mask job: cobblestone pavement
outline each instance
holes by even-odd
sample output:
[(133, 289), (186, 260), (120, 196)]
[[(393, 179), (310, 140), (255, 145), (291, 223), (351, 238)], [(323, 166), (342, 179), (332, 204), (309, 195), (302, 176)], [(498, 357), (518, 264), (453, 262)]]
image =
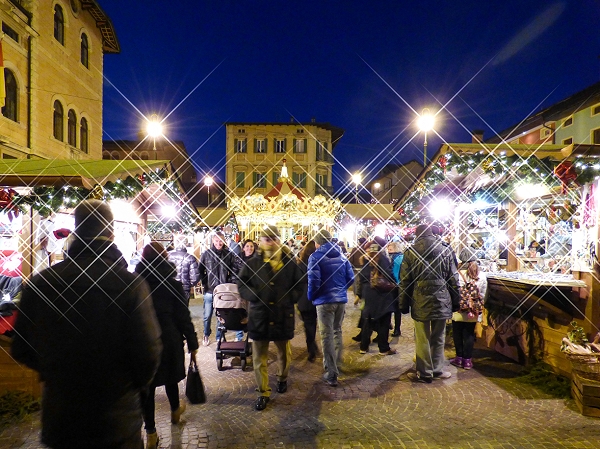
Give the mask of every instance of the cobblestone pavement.
[[(322, 358), (313, 363), (308, 362), (301, 323), (293, 340), (293, 361), (289, 379), (289, 390), (284, 395), (274, 392), (266, 410), (258, 412), (252, 408), (256, 397), (253, 373), (236, 367), (217, 372), (214, 353), (215, 343), (199, 349), (201, 372), (206, 385), (208, 404), (189, 406), (179, 426), (171, 426), (169, 406), (163, 389), (158, 389), (156, 414), (161, 448), (359, 448), (595, 448), (600, 447), (600, 420), (579, 415), (573, 400), (554, 399), (517, 380), (516, 375), (521, 367), (490, 351), (479, 349), (475, 355), (475, 368), (469, 371), (449, 367), (453, 377), (428, 384), (412, 383), (405, 374), (411, 370), (414, 347), (412, 321), (404, 316), (401, 337), (392, 339), (392, 347), (398, 350), (398, 355), (380, 356), (374, 344), (369, 353), (360, 356), (357, 343), (351, 341), (360, 312), (349, 302), (344, 325), (345, 355), (339, 387), (330, 387), (322, 381)], [(0, 448), (39, 448), (39, 413), (32, 418), (0, 434)], [(201, 307), (197, 304), (191, 308), (198, 335), (202, 333)], [(275, 391), (275, 354), (271, 353), (270, 367), (271, 385)]]

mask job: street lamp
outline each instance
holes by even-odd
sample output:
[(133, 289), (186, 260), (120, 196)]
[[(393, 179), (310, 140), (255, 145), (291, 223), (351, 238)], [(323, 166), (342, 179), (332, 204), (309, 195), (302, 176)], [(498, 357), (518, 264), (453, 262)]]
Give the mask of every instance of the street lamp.
[(146, 131), (147, 135), (153, 139), (154, 145), (154, 150), (156, 150), (156, 138), (163, 136), (163, 131), (162, 122), (158, 118), (157, 114), (152, 114), (147, 121), (146, 127)]
[(434, 116), (430, 112), (428, 108), (424, 108), (421, 114), (418, 119), (417, 123), (420, 129), (424, 134), (424, 168), (427, 164), (427, 132), (433, 130), (434, 120)]
[(210, 186), (212, 186), (214, 182), (214, 180), (212, 177), (208, 176), (206, 176), (204, 180), (204, 184), (207, 188), (208, 205), (210, 205)]
[(360, 173), (356, 173), (352, 175), (352, 182), (355, 183), (355, 202), (358, 203), (358, 188), (360, 184), (362, 181), (362, 177)]

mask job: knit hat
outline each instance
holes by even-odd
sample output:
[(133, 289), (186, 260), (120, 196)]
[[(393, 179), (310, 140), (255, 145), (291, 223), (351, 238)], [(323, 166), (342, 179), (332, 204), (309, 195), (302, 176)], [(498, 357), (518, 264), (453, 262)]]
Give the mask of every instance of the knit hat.
[(407, 245), (402, 242), (398, 241), (392, 241), (388, 243), (387, 248), (388, 253), (392, 254), (397, 253), (404, 253)]
[(332, 237), (329, 231), (322, 229), (315, 235), (314, 239), (315, 243), (319, 245), (323, 245), (331, 241)]
[(279, 239), (280, 237), (279, 231), (277, 227), (272, 225), (268, 225), (262, 230), (259, 237), (267, 237), (273, 239)]
[(78, 205), (74, 210), (75, 228), (74, 232), (80, 239), (89, 240), (101, 237), (113, 237), (113, 215), (110, 206), (105, 202), (98, 200), (85, 200)]
[(379, 236), (377, 236), (373, 238), (373, 241), (376, 243), (381, 247), (385, 247), (387, 243), (387, 241), (383, 238)]

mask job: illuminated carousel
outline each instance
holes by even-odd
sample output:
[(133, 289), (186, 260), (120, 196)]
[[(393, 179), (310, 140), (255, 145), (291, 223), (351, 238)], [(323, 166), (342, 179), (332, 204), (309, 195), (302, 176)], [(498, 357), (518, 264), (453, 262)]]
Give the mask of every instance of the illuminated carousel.
[(282, 240), (309, 238), (322, 228), (330, 229), (333, 225), (335, 217), (341, 212), (342, 206), (339, 200), (326, 198), (322, 194), (311, 197), (297, 187), (293, 186), (289, 179), (285, 160), (284, 158), (281, 175), (276, 186), (265, 195), (257, 194), (248, 194), (241, 197), (233, 196), (228, 201), (228, 209), (235, 214), (243, 237), (256, 239), (261, 230), (267, 225), (274, 225), (279, 228)]

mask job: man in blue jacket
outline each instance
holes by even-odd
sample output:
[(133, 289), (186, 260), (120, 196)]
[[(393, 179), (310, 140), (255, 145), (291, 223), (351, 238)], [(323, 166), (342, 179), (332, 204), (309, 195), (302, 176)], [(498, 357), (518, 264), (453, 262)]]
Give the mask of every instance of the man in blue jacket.
[(327, 230), (321, 230), (314, 238), (317, 250), (310, 256), (308, 264), (308, 299), (316, 305), (323, 351), (323, 364), (325, 372), (324, 379), (326, 383), (333, 387), (337, 386), (339, 373), (338, 364), (341, 360), (342, 348), (342, 326), (347, 300), (347, 291), (355, 281), (352, 266), (336, 244), (332, 243), (332, 236)]

